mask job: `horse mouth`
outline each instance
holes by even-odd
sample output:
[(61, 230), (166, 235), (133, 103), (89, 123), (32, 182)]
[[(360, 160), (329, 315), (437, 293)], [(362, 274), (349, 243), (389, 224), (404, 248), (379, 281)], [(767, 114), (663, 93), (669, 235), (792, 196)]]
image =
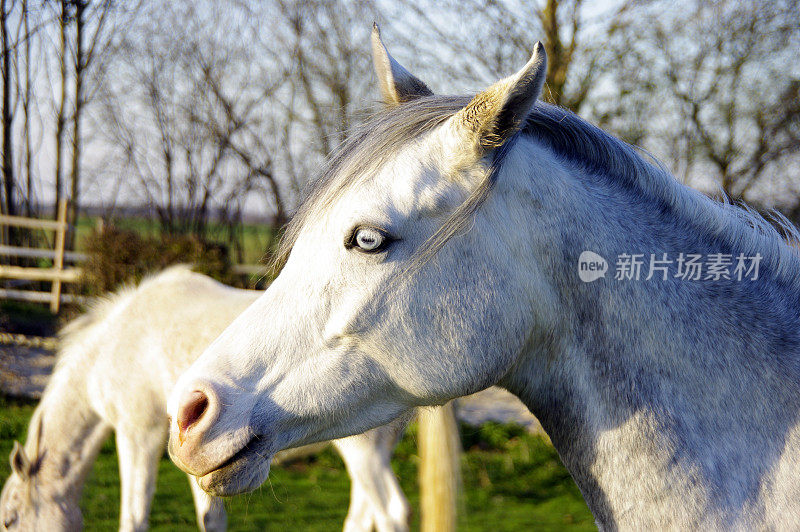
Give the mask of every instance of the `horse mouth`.
[(258, 438), (257, 436), (254, 436), (238, 451), (214, 469), (205, 474), (210, 474), (223, 469), (229, 466), (248, 454), (253, 454)]
[(265, 480), (268, 474), (271, 455), (264, 456), (266, 444), (258, 435), (249, 440), (242, 448), (212, 470), (197, 478), (198, 483), (203, 490), (215, 496), (229, 496), (254, 490)]

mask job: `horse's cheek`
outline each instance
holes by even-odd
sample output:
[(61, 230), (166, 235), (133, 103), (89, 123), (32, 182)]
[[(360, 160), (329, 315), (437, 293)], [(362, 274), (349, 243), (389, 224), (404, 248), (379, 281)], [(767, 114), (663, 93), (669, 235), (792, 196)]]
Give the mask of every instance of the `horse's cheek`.
[(508, 280), (494, 279), (489, 287), (484, 279), (473, 279), (473, 290), (461, 292), (466, 299), (454, 308), (466, 308), (471, 310), (465, 313), (453, 312), (453, 301), (442, 301), (442, 308), (449, 307), (453, 313), (449, 324), (451, 329), (444, 333), (454, 339), (448, 347), (453, 350), (451, 356), (444, 359), (450, 361), (451, 367), (447, 368), (451, 375), (461, 375), (462, 383), (457, 395), (475, 392), (495, 384), (509, 371), (520, 353), (531, 326), (532, 316), (524, 311), (525, 307), (520, 291), (509, 289)]

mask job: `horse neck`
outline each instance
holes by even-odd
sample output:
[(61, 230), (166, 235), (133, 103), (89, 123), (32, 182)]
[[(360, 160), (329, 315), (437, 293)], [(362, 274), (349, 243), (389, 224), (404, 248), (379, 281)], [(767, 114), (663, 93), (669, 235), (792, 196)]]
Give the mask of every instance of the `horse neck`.
[[(706, 502), (706, 510), (743, 504), (745, 496), (756, 492), (763, 476), (787, 453), (800, 457), (800, 440), (795, 429), (800, 405), (800, 336), (798, 318), (800, 294), (764, 267), (758, 282), (692, 282), (673, 278), (662, 281), (614, 281), (615, 257), (622, 253), (700, 253), (738, 253), (738, 249), (711, 240), (673, 212), (666, 216), (658, 203), (631, 196), (638, 192), (595, 180), (590, 188), (576, 180), (569, 197), (582, 199), (543, 215), (560, 231), (552, 236), (557, 251), (538, 267), (549, 273), (558, 318), (545, 330), (534, 333), (528, 350), (503, 384), (522, 399), (543, 424), (600, 522), (620, 524), (620, 515), (646, 501), (654, 501), (648, 521), (628, 521), (629, 526), (661, 525), (670, 522), (669, 505), (687, 508)], [(582, 283), (577, 274), (578, 255), (584, 250), (595, 251), (608, 260), (611, 274), (592, 283)]]
[(55, 371), (33, 418), (29, 433), (41, 430), (39, 437), (29, 437), (26, 443), (26, 452), (33, 457), (37, 451), (42, 460), (37, 476), (39, 490), (46, 490), (54, 496), (77, 503), (86, 477), (98, 453), (110, 430), (91, 407), (86, 388), (86, 375), (88, 368), (69, 362)]

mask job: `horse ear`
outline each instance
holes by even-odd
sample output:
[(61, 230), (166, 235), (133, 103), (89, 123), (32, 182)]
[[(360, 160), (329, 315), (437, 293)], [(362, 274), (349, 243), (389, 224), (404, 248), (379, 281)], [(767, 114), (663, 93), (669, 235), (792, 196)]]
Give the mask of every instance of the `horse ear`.
[(422, 96), (429, 96), (434, 93), (420, 80), (414, 76), (394, 59), (388, 52), (381, 39), (378, 25), (374, 22), (371, 39), (374, 67), (377, 75), (384, 102), (387, 106), (394, 106)]
[(10, 464), (13, 472), (14, 472), (24, 480), (28, 480), (32, 468), (30, 461), (26, 455), (22, 446), (15, 440), (10, 457)]
[(494, 84), (486, 90), (476, 95), (470, 103), (453, 117), (454, 125), (473, 138), (479, 151), (483, 152), (500, 147), (524, 126), (525, 122), (541, 93), (545, 82), (547, 69), (547, 55), (541, 42), (537, 42), (529, 61), (519, 72)]

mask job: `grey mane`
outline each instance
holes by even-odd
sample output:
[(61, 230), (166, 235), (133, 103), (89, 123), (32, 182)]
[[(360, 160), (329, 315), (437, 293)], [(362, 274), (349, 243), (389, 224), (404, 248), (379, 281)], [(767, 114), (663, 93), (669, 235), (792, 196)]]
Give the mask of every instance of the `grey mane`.
[[(733, 248), (752, 255), (759, 252), (764, 258), (764, 264), (795, 287), (800, 289), (800, 257), (773, 225), (752, 209), (714, 200), (681, 184), (658, 163), (646, 161), (634, 147), (610, 135), (565, 109), (538, 101), (519, 136), (531, 138), (547, 148), (565, 163), (595, 179), (612, 180), (614, 185), (636, 190), (638, 194), (651, 200), (658, 208), (679, 213), (700, 232), (706, 232), (711, 239), (726, 239)], [(284, 264), (301, 229), (308, 219), (323, 211), (349, 187), (355, 186), (374, 169), (378, 168), (406, 144), (443, 123), (470, 102), (471, 96), (427, 96), (379, 112), (370, 120), (354, 131), (335, 153), (320, 177), (312, 182), (305, 199), (286, 228), (273, 265), (276, 271)], [(502, 165), (503, 152), (490, 161), (493, 170), (487, 178), (420, 251), (420, 262), (434, 254), (450, 237), (466, 224), (488, 194)], [(778, 215), (775, 221), (790, 241), (800, 242), (800, 231)], [(514, 138), (504, 148), (513, 147)]]

